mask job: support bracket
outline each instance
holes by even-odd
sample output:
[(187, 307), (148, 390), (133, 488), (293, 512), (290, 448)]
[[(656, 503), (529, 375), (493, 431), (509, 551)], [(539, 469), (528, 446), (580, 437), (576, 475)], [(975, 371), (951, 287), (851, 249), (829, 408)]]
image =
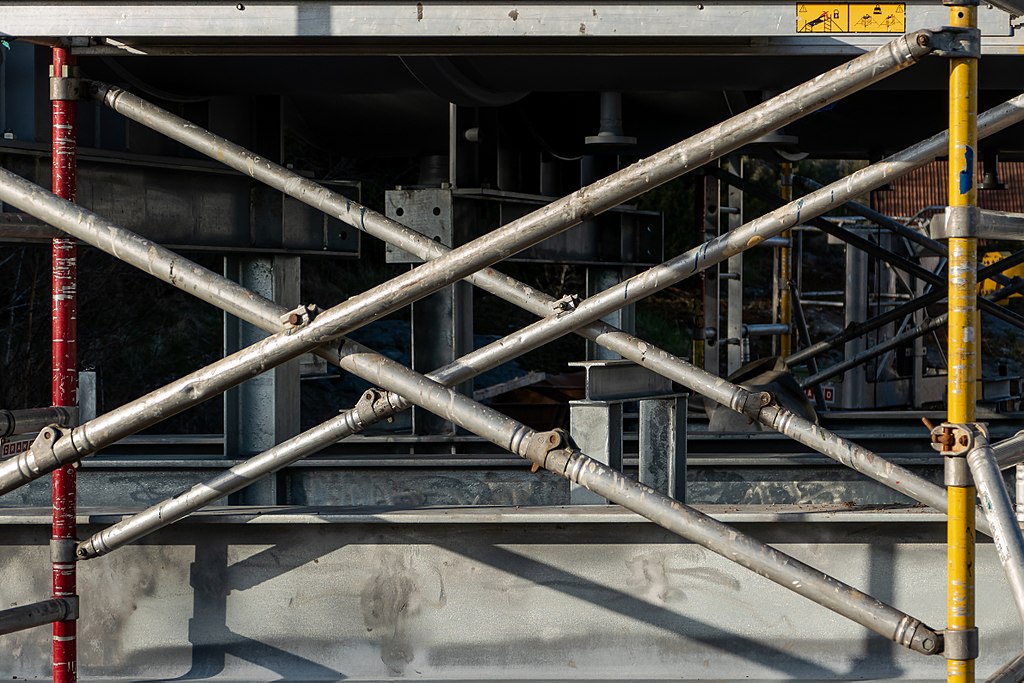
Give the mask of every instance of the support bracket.
[(973, 660), (977, 658), (979, 653), (979, 647), (978, 628), (962, 630), (947, 630), (943, 632), (943, 639), (944, 645), (943, 654), (947, 660)]
[[(919, 41), (923, 39), (933, 47), (933, 54), (942, 57), (963, 59), (970, 58), (978, 59), (981, 55), (981, 32), (978, 28), (944, 27), (932, 32), (930, 36), (922, 35), (918, 37)], [(974, 3), (955, 3), (958, 4), (978, 4)]]
[(72, 101), (83, 99), (86, 94), (82, 81), (78, 76), (79, 72), (77, 66), (63, 65), (60, 76), (56, 75), (51, 64), (49, 73), (50, 101)]
[(77, 560), (77, 547), (78, 541), (75, 539), (50, 539), (50, 555), (52, 564), (74, 564)]

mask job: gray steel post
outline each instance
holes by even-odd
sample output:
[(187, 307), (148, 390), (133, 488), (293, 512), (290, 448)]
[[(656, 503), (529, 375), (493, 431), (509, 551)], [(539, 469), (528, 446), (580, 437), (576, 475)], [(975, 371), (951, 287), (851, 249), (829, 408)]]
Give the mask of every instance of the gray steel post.
[[(703, 330), (705, 331), (703, 345), (703, 368), (716, 375), (721, 374), (721, 357), (720, 350), (725, 337), (721, 332), (720, 298), (721, 294), (719, 271), (717, 264), (711, 264), (703, 273)], [(704, 216), (703, 227), (703, 243), (711, 243), (719, 237), (721, 232), (720, 215), (720, 184), (717, 178), (706, 174), (702, 179)]]
[[(597, 461), (616, 471), (622, 472), (622, 403), (615, 401), (602, 401), (580, 400), (570, 402), (570, 433), (577, 446)], [(600, 505), (610, 501), (573, 482), (570, 486), (570, 500), (571, 504)]]
[(639, 481), (665, 495), (681, 502), (686, 502), (687, 414), (687, 395), (644, 399), (639, 400)]
[(51, 599), (27, 605), (0, 610), (0, 635), (7, 634), (60, 621), (72, 620), (78, 618), (78, 596)]
[[(742, 251), (728, 258), (727, 269), (732, 275), (726, 284), (727, 300), (726, 337), (737, 342), (728, 344), (727, 351), (726, 376), (730, 376), (743, 365), (743, 350), (741, 340), (743, 336), (743, 270), (744, 256)], [(743, 222), (743, 191), (730, 185), (728, 191), (728, 203), (727, 226), (730, 231), (740, 227)], [(727, 167), (730, 173), (743, 177), (743, 159), (737, 155), (731, 155), (727, 160)]]
[(1003, 566), (1019, 614), (1024, 621), (1024, 538), (1016, 519), (1016, 515), (992, 449), (985, 435), (980, 434), (975, 437), (974, 447), (966, 456), (981, 502), (981, 507), (987, 518), (992, 531), (992, 536), (1000, 562)]

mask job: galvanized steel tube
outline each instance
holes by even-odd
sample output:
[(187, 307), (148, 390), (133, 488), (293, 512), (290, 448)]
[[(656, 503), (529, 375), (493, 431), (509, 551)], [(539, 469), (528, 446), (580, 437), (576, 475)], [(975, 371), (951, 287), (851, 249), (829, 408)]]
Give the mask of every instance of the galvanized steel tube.
[(36, 432), (51, 424), (57, 424), (61, 426), (71, 426), (77, 412), (77, 407), (65, 407), (55, 406), (53, 407), (19, 410), (0, 410), (0, 438), (4, 438), (12, 435), (25, 434)]
[[(0, 635), (12, 633), (48, 624), (72, 620), (77, 619), (77, 596), (51, 599), (26, 605), (0, 610)], [(74, 666), (75, 660), (70, 659), (71, 667), (64, 667), (74, 674), (76, 667)]]
[(974, 447), (966, 456), (981, 502), (981, 507), (990, 525), (997, 554), (1006, 574), (1018, 611), (1024, 623), (1024, 537), (1017, 522), (1015, 509), (1011, 501), (992, 449), (985, 436), (977, 436)]
[(1021, 430), (1011, 437), (1002, 440), (992, 445), (993, 450), (999, 469), (1005, 469), (1024, 463), (1024, 430)]

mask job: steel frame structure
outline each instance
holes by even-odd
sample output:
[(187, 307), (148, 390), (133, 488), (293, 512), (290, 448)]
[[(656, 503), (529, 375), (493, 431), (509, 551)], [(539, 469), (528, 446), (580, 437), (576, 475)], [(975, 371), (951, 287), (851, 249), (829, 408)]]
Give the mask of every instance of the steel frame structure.
[[(270, 333), (268, 338), (106, 414), (70, 428), (65, 420), (48, 423), (30, 449), (0, 464), (0, 495), (54, 472), (53, 601), (0, 612), (0, 633), (54, 623), (54, 680), (75, 681), (75, 563), (112, 552), (178, 520), (284, 466), (416, 404), (517, 455), (781, 585), (909, 649), (949, 660), (949, 680), (972, 680), (977, 648), (971, 581), (976, 484), (984, 501), (976, 528), (993, 536), (1019, 609), (1024, 616), (1024, 541), (999, 470), (1022, 452), (1017, 442), (990, 445), (983, 427), (975, 425), (972, 329), (977, 315), (976, 279), (1010, 265), (977, 270), (973, 187), (962, 183), (978, 139), (1024, 120), (1024, 95), (977, 116), (977, 35), (974, 3), (954, 4), (950, 29), (913, 32), (469, 243), (451, 250), (361, 205), (118, 88), (77, 78), (64, 48), (54, 52), (54, 179), (53, 194), (0, 168), (0, 200)], [(946, 153), (968, 164), (952, 170), (950, 207), (962, 207), (956, 220), (963, 233), (951, 239), (949, 276), (951, 373), (950, 418), (932, 434), (948, 460), (945, 489), (787, 410), (769, 393), (748, 390), (605, 323), (603, 317), (683, 279), (705, 271), (857, 197)], [(571, 332), (732, 409), (916, 500), (950, 515), (950, 609), (943, 632), (586, 455), (563, 431), (536, 431), (452, 389), (462, 381)], [(499, 261), (687, 172), (732, 153), (746, 143), (913, 64), (936, 50), (951, 58), (951, 129), (794, 201), (787, 172), (781, 207), (582, 301), (559, 300), (491, 269)], [(74, 204), (74, 96), (90, 97), (127, 117), (423, 260), (425, 264), (324, 311), (311, 304), (290, 310)], [(74, 525), (74, 464), (98, 450), (310, 350), (379, 388), (367, 392), (355, 407), (185, 492), (79, 542)], [(540, 320), (425, 376), (343, 337), (354, 329), (462, 279), (536, 314)], [(11, 432), (74, 405), (73, 304), (73, 240), (55, 239), (54, 412), (8, 415)], [(781, 253), (782, 324), (790, 331), (793, 317), (789, 247)], [(1000, 676), (1014, 675), (1020, 664), (1011, 662)], [(792, 359), (788, 333), (781, 351)]]

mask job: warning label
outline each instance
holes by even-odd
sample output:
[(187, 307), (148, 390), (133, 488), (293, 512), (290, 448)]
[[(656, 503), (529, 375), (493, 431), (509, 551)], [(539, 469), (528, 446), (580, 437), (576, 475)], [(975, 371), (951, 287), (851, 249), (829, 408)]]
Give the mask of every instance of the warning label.
[(906, 33), (906, 6), (902, 3), (797, 3), (796, 8), (796, 32), (801, 33)]
[(11, 457), (23, 452), (29, 450), (37, 435), (30, 436), (21, 436), (9, 437), (6, 439), (0, 439), (0, 459)]

